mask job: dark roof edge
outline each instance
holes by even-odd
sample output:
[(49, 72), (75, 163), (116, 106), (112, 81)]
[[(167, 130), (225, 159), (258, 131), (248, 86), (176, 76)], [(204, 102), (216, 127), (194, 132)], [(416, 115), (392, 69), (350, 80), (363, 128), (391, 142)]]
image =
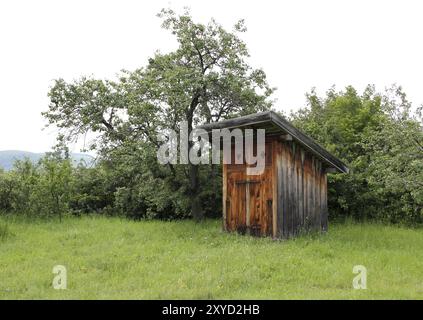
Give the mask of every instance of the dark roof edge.
[(311, 138), (298, 129), (296, 128), (280, 115), (275, 112), (271, 111), (269, 112), (272, 123), (273, 122), (286, 131), (296, 140), (311, 151), (311, 152), (316, 154), (331, 165), (336, 169), (344, 173), (348, 173), (349, 171), (348, 167), (339, 159), (333, 155), (328, 151)]
[(214, 129), (233, 128), (248, 125), (268, 122), (272, 122), (292, 136), (297, 141), (332, 167), (339, 171), (339, 172), (348, 173), (349, 171), (348, 167), (340, 160), (334, 156), (312, 139), (291, 124), (279, 114), (273, 111), (268, 111), (264, 112), (258, 113), (232, 119), (228, 119), (218, 122), (206, 124), (199, 127), (207, 131), (210, 131)]

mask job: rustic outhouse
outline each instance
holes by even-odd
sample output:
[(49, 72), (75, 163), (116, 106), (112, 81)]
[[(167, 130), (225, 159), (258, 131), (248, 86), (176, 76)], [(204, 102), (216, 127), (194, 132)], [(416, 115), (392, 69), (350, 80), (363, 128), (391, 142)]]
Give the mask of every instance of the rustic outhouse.
[(232, 129), (236, 128), (245, 129), (265, 129), (265, 170), (259, 175), (246, 175), (247, 164), (223, 164), (223, 229), (229, 231), (235, 231), (260, 236), (271, 236), (275, 238), (286, 238), (294, 236), (303, 231), (313, 230), (326, 231), (328, 227), (327, 186), (327, 172), (334, 172), (347, 173), (348, 169), (344, 163), (331, 154), (312, 139), (297, 129), (276, 112), (268, 111), (205, 125), (201, 127), (210, 132), (214, 129)]

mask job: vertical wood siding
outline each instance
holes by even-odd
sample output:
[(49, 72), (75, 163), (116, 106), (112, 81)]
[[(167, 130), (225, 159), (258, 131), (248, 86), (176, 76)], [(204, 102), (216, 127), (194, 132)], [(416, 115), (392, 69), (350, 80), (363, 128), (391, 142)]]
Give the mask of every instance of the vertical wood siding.
[(287, 238), (295, 236), (304, 231), (317, 230), (327, 231), (328, 226), (327, 221), (328, 217), (327, 206), (327, 182), (326, 171), (321, 161), (293, 141), (281, 141), (276, 138), (266, 138), (266, 168), (262, 175), (246, 176), (246, 164), (230, 165), (223, 165), (223, 229), (229, 231), (237, 231), (243, 233), (247, 232), (259, 236), (272, 236), (278, 238)]
[(313, 230), (327, 230), (327, 186), (326, 173), (321, 161), (311, 154), (306, 152), (295, 141), (284, 141), (280, 143), (281, 147), (275, 150), (279, 153), (276, 157), (277, 185), (278, 200), (277, 205), (278, 225), (277, 236), (287, 238), (295, 236), (301, 232)]

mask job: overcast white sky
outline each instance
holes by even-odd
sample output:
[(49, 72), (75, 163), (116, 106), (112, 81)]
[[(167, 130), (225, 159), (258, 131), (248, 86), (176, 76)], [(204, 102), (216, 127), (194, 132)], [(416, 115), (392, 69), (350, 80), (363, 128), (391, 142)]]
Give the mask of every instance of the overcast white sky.
[(263, 68), (267, 74), (270, 84), (277, 87), (277, 108), (286, 111), (303, 106), (305, 102), (304, 94), (313, 87), (323, 94), (334, 83), (339, 89), (350, 84), (361, 90), (369, 83), (375, 84), (378, 91), (394, 83), (401, 84), (414, 104), (423, 104), (422, 78), (423, 74), (423, 1), (396, 1), (344, 1), (340, 0), (324, 1), (282, 1), (210, 0), (206, 1), (190, 0), (157, 1), (103, 0), (39, 1), (1, 0), (0, 5), (0, 150), (15, 149), (37, 152), (48, 151), (54, 142), (56, 132), (51, 129), (41, 130), (45, 123), (40, 113), (48, 107), (47, 93), (52, 79), (61, 77), (70, 80), (89, 74), (102, 78), (112, 77), (121, 69), (133, 69), (144, 64), (157, 48), (164, 52), (173, 49), (175, 44), (170, 34), (160, 28), (160, 21), (155, 15), (163, 6), (178, 9), (189, 5), (196, 20), (206, 22), (212, 17), (229, 29), (240, 17), (246, 20), (248, 31), (243, 37), (250, 49), (252, 66)]

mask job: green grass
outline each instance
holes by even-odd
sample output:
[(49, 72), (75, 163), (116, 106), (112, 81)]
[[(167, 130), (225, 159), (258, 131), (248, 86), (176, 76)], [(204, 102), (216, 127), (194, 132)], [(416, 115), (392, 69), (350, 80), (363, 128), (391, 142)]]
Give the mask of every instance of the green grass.
[[(423, 230), (374, 224), (331, 224), (329, 233), (324, 235), (303, 236), (294, 240), (276, 241), (222, 233), (219, 221), (209, 221), (199, 224), (189, 221), (164, 222), (158, 221), (132, 221), (116, 218), (91, 217), (77, 218), (65, 218), (63, 222), (30, 221), (2, 217), (0, 223), (0, 298), (5, 299), (291, 299), (423, 299)], [(368, 271), (367, 290), (353, 290), (353, 265), (364, 265)], [(52, 288), (53, 275), (52, 270), (55, 265), (64, 265), (67, 269), (67, 290), (56, 290)]]

